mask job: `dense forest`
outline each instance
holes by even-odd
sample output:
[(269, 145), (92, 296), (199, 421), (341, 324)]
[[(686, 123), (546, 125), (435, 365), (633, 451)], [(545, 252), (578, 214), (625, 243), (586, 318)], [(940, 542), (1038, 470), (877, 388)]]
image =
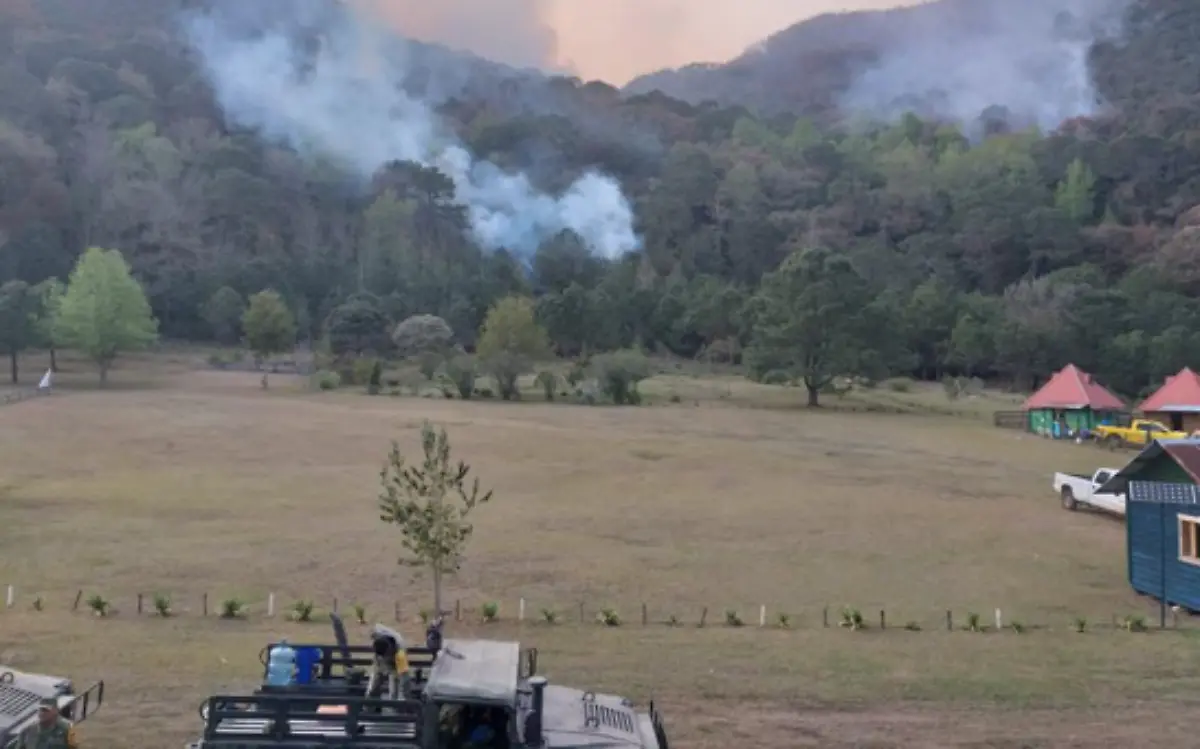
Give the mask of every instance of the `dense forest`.
[[(433, 168), (391, 163), (365, 186), (332, 163), (229, 123), (171, 19), (179, 4), (152, 0), (0, 0), (0, 282), (65, 280), (86, 247), (118, 248), (145, 289), (162, 335), (195, 340), (238, 335), (214, 310), (236, 308), (264, 288), (278, 291), (297, 321), (300, 339), (318, 341), (336, 314), (395, 323), (416, 315), (436, 315), (448, 323), (458, 344), (470, 348), (491, 305), (507, 295), (528, 294), (555, 350), (567, 356), (634, 347), (686, 357), (744, 361), (756, 376), (797, 380), (818, 388), (833, 374), (977, 375), (1028, 386), (1070, 360), (1133, 397), (1185, 365), (1200, 366), (1200, 53), (1194, 45), (1200, 6), (1149, 0), (1132, 8), (1125, 40), (1092, 50), (1095, 78), (1116, 109), (1101, 117), (1073, 119), (1047, 134), (992, 123), (987, 139), (972, 144), (955, 126), (911, 115), (878, 127), (842, 126), (824, 110), (802, 116), (707, 102), (693, 105), (659, 93), (625, 94), (605, 84), (521, 73), (469, 59), (455, 64), (455, 87), (439, 86), (438, 109), (473, 153), (505, 168), (522, 168), (547, 189), (558, 190), (589, 167), (619, 178), (634, 206), (642, 250), (613, 260), (598, 257), (567, 231), (528, 253), (483, 250), (471, 241), (452, 183)], [(450, 53), (421, 46), (408, 86), (430, 85)]]

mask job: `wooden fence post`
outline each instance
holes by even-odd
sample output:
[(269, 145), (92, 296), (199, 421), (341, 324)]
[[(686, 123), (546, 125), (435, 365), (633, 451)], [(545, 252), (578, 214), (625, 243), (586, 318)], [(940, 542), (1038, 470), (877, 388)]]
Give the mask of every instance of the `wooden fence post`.
[(273, 618), (275, 614), (275, 595), (273, 592), (268, 594), (267, 607), (267, 618)]
[(648, 612), (647, 605), (644, 601), (641, 605), (641, 616), (642, 626), (646, 626), (648, 623)]
[(946, 614), (946, 625), (947, 631), (953, 631), (953, 624), (952, 611), (947, 609)]
[(401, 610), (399, 601), (394, 601), (394, 621), (399, 622), (401, 621)]
[(766, 606), (761, 604), (760, 608), (759, 627), (761, 628), (765, 627), (766, 623)]
[(994, 614), (995, 626), (997, 630), (1003, 629), (1003, 623), (1002, 612), (1000, 608), (996, 608)]
[(455, 608), (454, 613), (455, 617), (455, 621), (461, 621), (461, 601), (458, 599), (456, 599), (455, 604)]
[(143, 594), (138, 592), (137, 597), (137, 613), (139, 616), (143, 614)]
[(209, 611), (209, 594), (205, 592), (202, 598), (202, 615), (207, 618)]
[(699, 627), (702, 628), (706, 626), (706, 620), (708, 612), (708, 607), (704, 607), (702, 611), (701, 620), (700, 618)]
[(518, 621), (523, 623), (525, 619), (526, 600), (523, 597), (519, 599), (518, 614)]
[(76, 611), (78, 608), (82, 599), (83, 591), (79, 590), (76, 595), (72, 606), (72, 611)]
[(338, 614), (339, 610), (339, 601), (336, 596), (333, 598), (332, 613)]
[(15, 605), (15, 589), (13, 585), (9, 584), (7, 587), (6, 596), (6, 607), (11, 608)]
[(823, 627), (828, 628), (829, 626), (829, 610), (827, 605), (823, 609)]
[(880, 629), (882, 630), (887, 628), (886, 619), (886, 614), (884, 609), (881, 609), (879, 613)]
[(584, 623), (585, 619), (585, 602), (581, 600), (579, 604), (579, 623)]

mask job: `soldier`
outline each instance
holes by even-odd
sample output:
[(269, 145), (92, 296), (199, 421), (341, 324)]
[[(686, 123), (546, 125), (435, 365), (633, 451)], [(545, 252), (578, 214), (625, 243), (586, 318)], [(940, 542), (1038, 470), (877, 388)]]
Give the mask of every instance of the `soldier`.
[(37, 726), (24, 734), (19, 749), (79, 749), (74, 726), (60, 716), (56, 699), (46, 697), (39, 705)]

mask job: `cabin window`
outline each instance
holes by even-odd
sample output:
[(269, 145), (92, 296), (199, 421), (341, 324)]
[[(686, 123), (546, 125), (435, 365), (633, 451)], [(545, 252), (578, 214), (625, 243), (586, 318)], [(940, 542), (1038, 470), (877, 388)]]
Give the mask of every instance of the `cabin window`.
[(1200, 517), (1179, 516), (1179, 556), (1180, 560), (1188, 563), (1200, 565)]

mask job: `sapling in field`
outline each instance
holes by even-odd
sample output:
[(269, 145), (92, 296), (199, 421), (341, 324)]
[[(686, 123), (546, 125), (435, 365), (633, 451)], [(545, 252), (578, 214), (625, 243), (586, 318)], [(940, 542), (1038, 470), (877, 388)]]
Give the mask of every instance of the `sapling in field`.
[(450, 444), (446, 430), (436, 430), (428, 422), (421, 428), (422, 460), (419, 464), (409, 464), (401, 452), (398, 444), (394, 442), (380, 476), (382, 490), (378, 502), (381, 521), (395, 525), (401, 533), (401, 544), (406, 554), (399, 559), (400, 564), (430, 571), (434, 587), (434, 610), (440, 615), (444, 610), (442, 595), (443, 578), (458, 571), (474, 527), (467, 520), (475, 508), (491, 499), (492, 491), (482, 492), (477, 478), (468, 486), (469, 464), (452, 461)]

